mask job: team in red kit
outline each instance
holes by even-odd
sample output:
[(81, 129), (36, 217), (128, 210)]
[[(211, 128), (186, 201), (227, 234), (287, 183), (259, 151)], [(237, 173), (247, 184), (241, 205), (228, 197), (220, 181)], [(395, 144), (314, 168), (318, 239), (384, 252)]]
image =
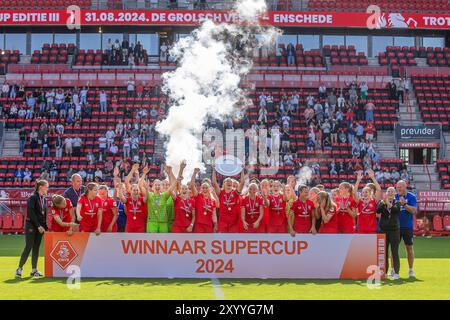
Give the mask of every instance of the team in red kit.
[[(167, 205), (165, 210), (174, 210), (166, 215), (174, 217), (170, 227), (172, 233), (288, 233), (292, 235), (306, 233), (344, 233), (377, 233), (377, 203), (381, 200), (382, 192), (371, 169), (367, 173), (372, 182), (364, 186), (358, 196), (358, 191), (363, 175), (359, 172), (355, 185), (343, 182), (329, 193), (324, 191), (321, 185), (311, 188), (303, 184), (296, 186), (297, 182), (294, 176), (289, 176), (285, 185), (279, 180), (265, 179), (261, 181), (250, 179), (243, 169), (238, 180), (225, 176), (220, 187), (218, 176), (213, 166), (211, 179), (205, 178), (197, 185), (196, 181), (201, 170), (195, 169), (188, 183), (183, 183), (186, 164), (183, 160), (177, 176), (173, 175), (172, 168), (167, 166), (168, 180), (162, 181), (158, 180), (173, 205)], [(149, 193), (142, 192), (138, 182), (145, 181), (150, 191), (153, 187), (145, 175), (145, 168), (139, 174), (139, 165), (136, 165), (124, 183), (116, 176), (114, 180), (114, 195), (110, 197), (108, 186), (90, 183), (86, 186), (85, 193), (80, 196), (77, 206), (73, 208), (70, 201), (59, 195), (53, 197), (51, 231), (73, 233), (73, 231), (100, 233), (117, 232), (118, 201), (123, 202), (126, 219), (126, 225), (123, 231), (130, 233), (147, 233), (147, 223), (150, 211), (148, 203)]]

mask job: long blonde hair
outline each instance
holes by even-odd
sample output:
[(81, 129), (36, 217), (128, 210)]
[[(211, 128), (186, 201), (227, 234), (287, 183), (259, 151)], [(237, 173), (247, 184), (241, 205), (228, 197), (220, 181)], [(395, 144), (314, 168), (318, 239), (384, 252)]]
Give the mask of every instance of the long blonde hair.
[(320, 191), (317, 195), (317, 199), (319, 203), (319, 206), (322, 201), (325, 201), (325, 211), (328, 212), (331, 208), (335, 206), (334, 202), (331, 199), (330, 194), (325, 191)]

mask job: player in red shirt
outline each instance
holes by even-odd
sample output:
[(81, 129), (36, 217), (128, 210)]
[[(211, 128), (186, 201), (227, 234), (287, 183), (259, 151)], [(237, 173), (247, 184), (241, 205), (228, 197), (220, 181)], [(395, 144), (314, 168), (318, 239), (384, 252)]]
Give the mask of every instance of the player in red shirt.
[(244, 168), (241, 172), (240, 181), (235, 190), (233, 188), (233, 179), (227, 177), (223, 182), (223, 187), (221, 190), (218, 184), (215, 168), (213, 164), (212, 169), (212, 184), (216, 193), (219, 198), (219, 210), (218, 233), (235, 233), (239, 232), (239, 226), (240, 204), (239, 202), (241, 193), (245, 183)]
[(248, 188), (248, 195), (244, 197), (241, 201), (241, 218), (243, 230), (244, 233), (264, 233), (265, 229), (262, 221), (264, 217), (264, 200), (262, 196), (258, 194), (258, 185), (255, 183), (251, 183)]
[(287, 227), (287, 221), (286, 204), (287, 200), (286, 195), (281, 193), (281, 184), (279, 180), (275, 180), (272, 187), (273, 189), (273, 194), (268, 196), (264, 198), (264, 205), (269, 207), (269, 219), (267, 227), (267, 233), (286, 233), (288, 228)]
[[(381, 187), (378, 183), (375, 177), (374, 170), (368, 170), (368, 174), (372, 181), (372, 183), (365, 186), (362, 190), (361, 195), (361, 199), (357, 199), (359, 213), (358, 217), (357, 230), (358, 233), (377, 233), (377, 220), (376, 213), (377, 205), (381, 198), (382, 194)], [(355, 186), (355, 190), (358, 190), (359, 183), (362, 178), (361, 172), (359, 172)], [(376, 187), (375, 188), (375, 192), (373, 192), (372, 186)]]
[(207, 182), (203, 182), (200, 189), (200, 194), (195, 185), (195, 177), (200, 171), (197, 167), (194, 171), (194, 174), (190, 184), (193, 196), (195, 200), (195, 204), (196, 220), (194, 226), (194, 233), (210, 233), (217, 232), (217, 215), (216, 210), (218, 207), (218, 202), (215, 198), (217, 197), (212, 189), (211, 185)]
[(318, 233), (327, 234), (331, 234), (338, 233), (338, 223), (337, 210), (337, 206), (331, 199), (330, 195), (326, 191), (321, 191), (317, 194), (318, 206), (318, 210), (320, 211), (322, 219), (321, 226)]
[[(192, 233), (195, 223), (195, 199), (190, 196), (189, 189), (187, 185), (180, 183), (183, 179), (182, 175), (186, 165), (184, 160), (180, 165), (180, 169), (176, 180), (174, 180), (168, 191), (174, 201), (174, 221), (172, 227), (172, 233)], [(195, 183), (195, 173), (191, 179), (191, 183)], [(176, 189), (179, 189), (178, 195), (177, 193)]]
[(306, 185), (300, 185), (298, 188), (298, 198), (293, 203), (291, 207), (288, 219), (289, 227), (289, 231), (293, 237), (297, 233), (316, 233), (315, 223), (316, 223), (315, 211), (315, 207), (314, 203), (310, 200), (308, 200), (309, 190)]
[[(271, 193), (269, 179), (263, 179), (260, 184), (260, 190), (259, 195), (264, 198), (264, 194), (267, 198)], [(264, 206), (264, 217), (262, 223), (263, 232), (266, 232), (269, 219), (269, 207)]]
[(70, 200), (63, 197), (63, 196), (54, 194), (52, 198), (52, 207), (51, 211), (52, 217), (52, 221), (50, 231), (53, 232), (65, 232), (70, 236), (73, 232), (72, 228), (79, 225), (75, 223), (75, 218), (74, 209)]
[(117, 232), (117, 225), (116, 223), (118, 215), (118, 208), (114, 199), (108, 196), (108, 186), (102, 184), (99, 188), (98, 195), (102, 202), (102, 206), (103, 214), (102, 219), (101, 232)]
[(127, 217), (126, 221), (125, 232), (130, 233), (146, 233), (147, 219), (148, 213), (147, 194), (141, 195), (138, 184), (131, 184), (131, 192), (130, 196), (125, 196), (125, 189), (123, 184), (119, 182), (120, 183), (116, 183), (116, 188), (118, 188), (118, 195), (120, 200), (124, 203), (125, 209), (125, 213)]
[(102, 203), (101, 199), (97, 195), (98, 191), (98, 187), (96, 183), (89, 183), (84, 194), (80, 198), (77, 205), (76, 212), (77, 217), (80, 222), (80, 232), (95, 232), (96, 235), (100, 235), (101, 231), (102, 217)]
[(342, 233), (346, 234), (355, 232), (355, 217), (357, 216), (358, 210), (357, 205), (354, 199), (354, 195), (353, 186), (347, 182), (342, 182), (339, 186), (339, 196), (335, 198), (336, 203), (338, 207), (338, 233)]

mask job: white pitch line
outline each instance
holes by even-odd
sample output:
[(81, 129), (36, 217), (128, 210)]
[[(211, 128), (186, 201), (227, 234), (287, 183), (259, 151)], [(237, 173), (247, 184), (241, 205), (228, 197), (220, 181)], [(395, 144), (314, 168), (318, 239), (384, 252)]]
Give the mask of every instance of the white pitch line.
[(221, 286), (220, 281), (216, 278), (211, 278), (211, 280), (214, 291), (216, 298), (216, 300), (224, 300), (224, 294), (221, 288)]

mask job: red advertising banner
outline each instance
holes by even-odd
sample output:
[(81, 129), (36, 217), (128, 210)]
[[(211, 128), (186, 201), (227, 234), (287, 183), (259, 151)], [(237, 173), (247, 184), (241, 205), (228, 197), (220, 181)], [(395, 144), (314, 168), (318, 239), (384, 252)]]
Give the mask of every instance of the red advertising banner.
[(446, 190), (438, 190), (434, 191), (430, 190), (430, 191), (418, 191), (419, 206), (419, 210), (424, 211), (431, 212), (435, 212), (450, 211), (450, 190), (444, 191)]
[[(218, 23), (238, 23), (240, 19), (237, 13), (224, 11), (181, 10), (57, 10), (0, 10), (0, 25), (68, 25), (72, 30), (75, 25), (177, 25), (191, 26), (196, 25), (208, 19)], [(387, 28), (402, 29), (450, 29), (450, 14), (395, 13), (387, 13), (373, 14), (362, 12), (299, 12), (271, 11), (260, 18), (261, 23), (278, 26), (297, 27), (344, 27), (389, 29)]]

